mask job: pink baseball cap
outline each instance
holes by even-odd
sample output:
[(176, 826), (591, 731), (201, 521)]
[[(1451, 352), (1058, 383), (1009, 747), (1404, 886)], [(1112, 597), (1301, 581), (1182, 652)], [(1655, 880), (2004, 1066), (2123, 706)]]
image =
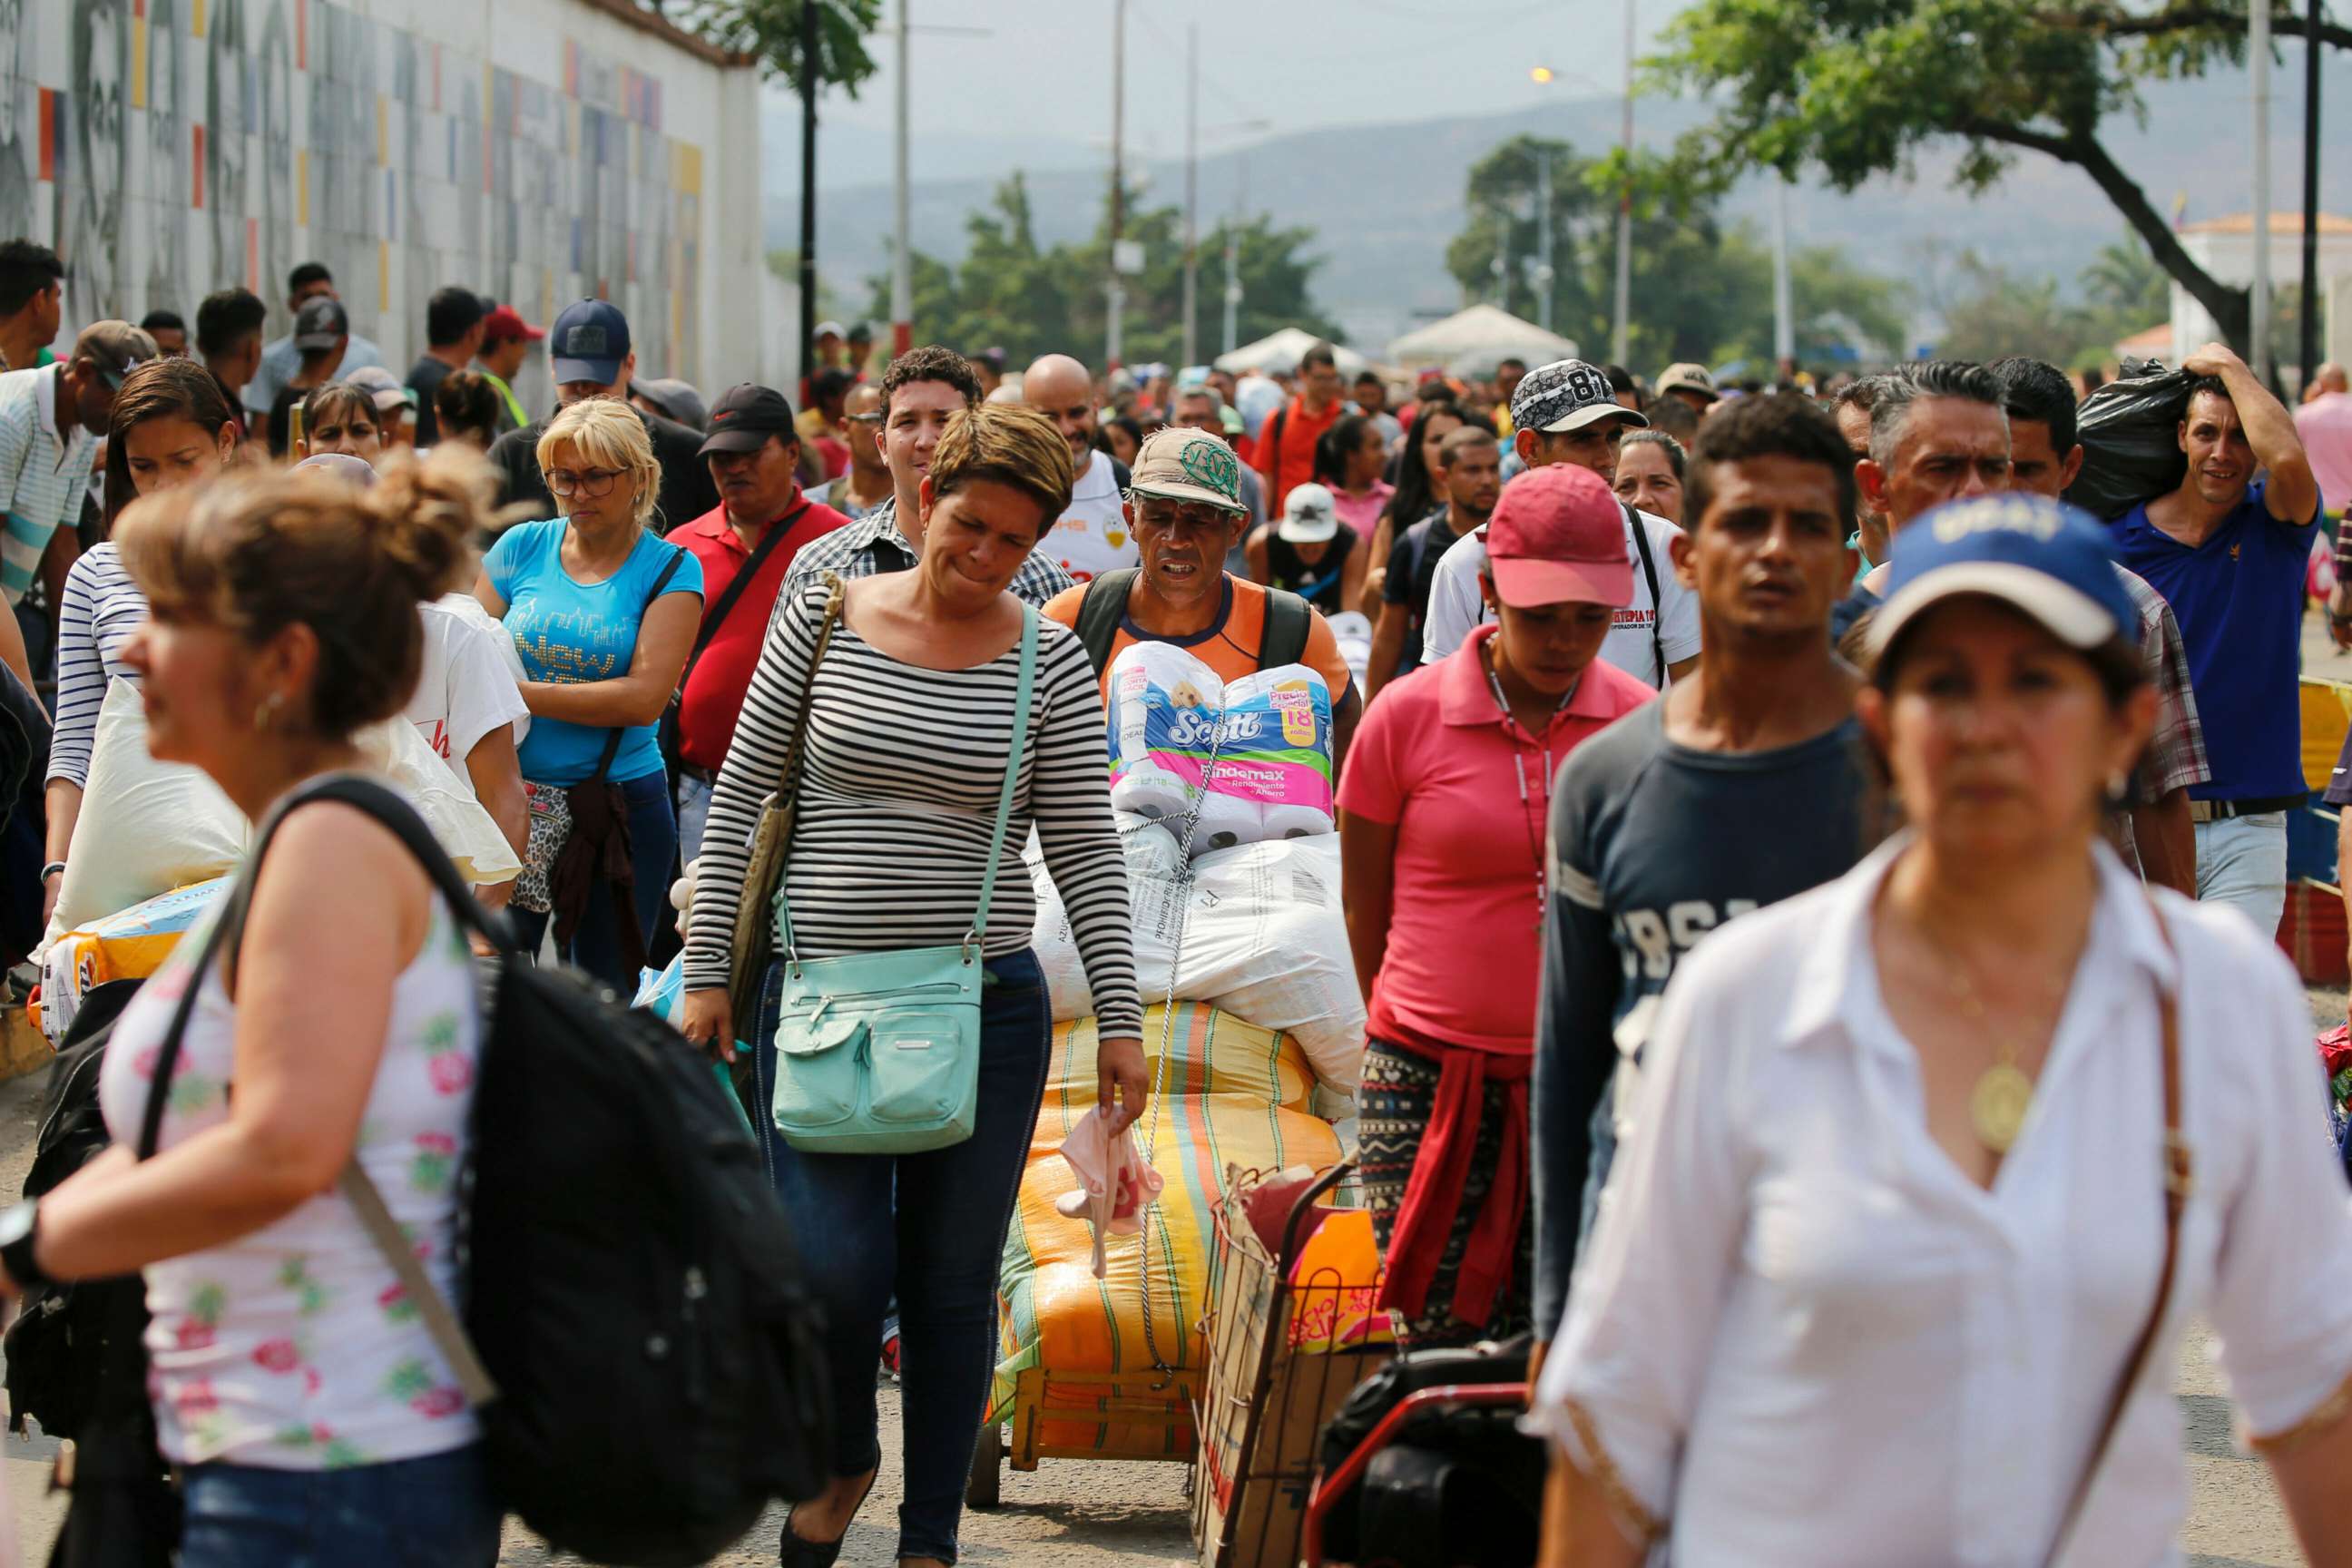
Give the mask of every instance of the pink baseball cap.
[(1557, 464), (1524, 471), (1506, 485), (1485, 531), (1489, 567), (1498, 596), (1516, 608), (1572, 601), (1623, 607), (1632, 603), (1633, 582), (1622, 508), (1605, 482), (1591, 469), (1570, 464)]

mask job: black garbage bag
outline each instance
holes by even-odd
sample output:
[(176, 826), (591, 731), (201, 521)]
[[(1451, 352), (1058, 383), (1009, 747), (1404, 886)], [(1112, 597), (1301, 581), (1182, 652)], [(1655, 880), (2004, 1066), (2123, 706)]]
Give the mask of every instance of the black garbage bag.
[(2077, 421), (2078, 438), (2085, 452), (2082, 470), (2063, 499), (2105, 521), (2120, 517), (2139, 504), (2179, 488), (2186, 471), (2186, 458), (2179, 446), (2179, 430), (2192, 384), (2199, 378), (2185, 370), (2167, 370), (2153, 359), (2136, 366), (2126, 362), (2118, 378), (2095, 390), (2081, 405)]

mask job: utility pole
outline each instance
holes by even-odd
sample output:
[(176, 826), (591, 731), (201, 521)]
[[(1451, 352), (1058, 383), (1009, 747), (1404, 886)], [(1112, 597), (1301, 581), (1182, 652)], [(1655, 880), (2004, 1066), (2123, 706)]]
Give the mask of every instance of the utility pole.
[(1538, 155), (1538, 262), (1535, 275), (1538, 287), (1538, 323), (1547, 332), (1552, 330), (1554, 311), (1554, 288), (1551, 156), (1546, 149)]
[(1784, 178), (1776, 182), (1772, 231), (1776, 372), (1792, 372), (1795, 354), (1793, 314), (1788, 238), (1788, 182)]
[(820, 44), (818, 0), (802, 0), (800, 92), (803, 105), (802, 191), (799, 279), (799, 343), (796, 357), (805, 377), (813, 378), (816, 370), (813, 357), (817, 303), (816, 230), (816, 163), (818, 61)]
[(1634, 127), (1633, 69), (1638, 0), (1626, 0), (1623, 60), (1623, 96), (1622, 148), (1626, 168), (1617, 224), (1616, 266), (1612, 362), (1621, 365), (1628, 364), (1631, 302), (1632, 174)]
[(909, 87), (910, 28), (908, 12), (909, 0), (899, 0), (896, 56), (894, 179), (895, 237), (892, 285), (892, 353), (895, 358), (910, 351), (912, 299), (909, 205)]
[(2321, 0), (2306, 0), (2305, 105), (2303, 158), (2304, 163), (2299, 339), (2300, 383), (2307, 388), (2319, 362), (2317, 248), (2321, 94)]
[(1181, 365), (1188, 366), (1197, 363), (1197, 300), (1198, 280), (1197, 189), (1198, 23), (1188, 24), (1186, 146), (1184, 215), (1184, 263), (1182, 287), (1182, 333)]
[(1123, 96), (1125, 16), (1127, 0), (1114, 0), (1114, 20), (1112, 98), (1111, 184), (1108, 232), (1109, 271), (1107, 289), (1107, 338), (1104, 373), (1118, 367), (1122, 359), (1123, 313), (1123, 283), (1118, 268), (1118, 255), (1123, 228)]
[(2249, 365), (2257, 382), (2269, 383), (2272, 372), (2269, 335), (2271, 281), (2270, 222), (2272, 195), (2270, 158), (2271, 61), (2270, 0), (2257, 0), (2249, 6), (2250, 25), (2249, 53), (2252, 79), (2253, 143), (2252, 178), (2253, 211), (2252, 216), (2252, 275), (2250, 294), (2251, 313)]

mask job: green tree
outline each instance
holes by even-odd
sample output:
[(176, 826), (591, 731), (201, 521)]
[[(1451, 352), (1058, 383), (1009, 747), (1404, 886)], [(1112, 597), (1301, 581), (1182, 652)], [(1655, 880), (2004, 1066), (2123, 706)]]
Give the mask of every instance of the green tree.
[[(2146, 244), (2158, 265), (2201, 303), (2234, 344), (2249, 339), (2249, 291), (2222, 284), (2189, 256), (2157, 207), (2099, 138), (2105, 119), (2146, 111), (2137, 84), (2147, 78), (2196, 76), (2243, 61), (2248, 0), (1698, 0), (1669, 25), (1650, 74), (1659, 90), (1707, 95), (1721, 105), (1715, 121), (1686, 140), (1681, 152), (1692, 175), (1720, 180), (1759, 167), (1791, 175), (1817, 164), (1837, 188), (1849, 192), (1874, 174), (1908, 174), (1919, 146), (1957, 137), (1965, 146), (1956, 180), (1969, 191), (1986, 190), (2021, 151), (2039, 153), (2082, 168)], [(2272, 6), (2274, 36), (2304, 37), (2306, 24), (2287, 0), (2253, 0)], [(2323, 20), (2318, 43), (2352, 48), (2352, 29)]]
[(765, 76), (793, 87), (800, 80), (803, 6), (814, 4), (820, 7), (817, 81), (844, 88), (854, 98), (879, 65), (866, 47), (866, 38), (881, 23), (882, 0), (640, 0), (650, 8), (704, 37), (723, 50), (755, 60)]
[[(915, 336), (961, 346), (1002, 345), (1015, 363), (1045, 353), (1067, 353), (1092, 363), (1099, 360), (1108, 325), (1108, 205), (1095, 233), (1081, 243), (1040, 247), (1024, 178), (1016, 173), (995, 190), (989, 206), (967, 216), (968, 253), (959, 268), (917, 250), (911, 259)], [(1238, 273), (1244, 291), (1237, 325), (1244, 342), (1289, 324), (1337, 339), (1339, 331), (1314, 307), (1309, 287), (1317, 258), (1304, 253), (1314, 238), (1311, 230), (1276, 227), (1262, 216), (1236, 228)], [(1146, 209), (1130, 191), (1121, 235), (1144, 246), (1146, 269), (1126, 280), (1124, 351), (1131, 362), (1172, 361), (1181, 353), (1181, 210), (1172, 206)], [(1201, 311), (1204, 326), (1219, 320), (1226, 227), (1222, 225), (1201, 239)], [(871, 279), (873, 314), (888, 315), (889, 279)]]
[[(1472, 167), (1465, 190), (1467, 222), (1447, 250), (1447, 267), (1468, 300), (1489, 300), (1528, 321), (1541, 320), (1540, 177), (1549, 164), (1553, 272), (1549, 281), (1553, 327), (1597, 358), (1612, 336), (1617, 200), (1629, 167), (1615, 158), (1588, 163), (1564, 142), (1524, 136), (1503, 143)], [(1722, 225), (1710, 195), (1678, 186), (1674, 167), (1646, 155), (1630, 166), (1633, 210), (1629, 353), (1637, 366), (1771, 356), (1771, 265), (1769, 252), (1747, 228)], [(1900, 284), (1857, 270), (1833, 250), (1821, 247), (1791, 256), (1791, 281), (1799, 358), (1819, 361), (1843, 345), (1899, 345), (1904, 335), (1905, 293)]]
[(2015, 275), (1969, 248), (1947, 264), (1922, 253), (1923, 290), (1946, 324), (1936, 344), (1937, 356), (1983, 362), (2010, 354), (2026, 354), (2070, 367), (2087, 355), (2095, 362), (2110, 357), (2109, 347), (2119, 334), (2112, 331), (2113, 315), (2063, 300), (2054, 278), (2030, 279)]
[(2086, 295), (2096, 305), (2137, 321), (2126, 331), (2136, 331), (2166, 317), (2169, 309), (2169, 280), (2144, 245), (2134, 235), (2105, 246), (2080, 275)]

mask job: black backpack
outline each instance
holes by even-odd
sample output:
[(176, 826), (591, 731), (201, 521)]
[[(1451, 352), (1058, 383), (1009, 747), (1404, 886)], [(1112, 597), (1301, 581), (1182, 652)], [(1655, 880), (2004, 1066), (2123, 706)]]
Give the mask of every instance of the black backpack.
[[(1097, 575), (1087, 583), (1077, 613), (1076, 629), (1097, 677), (1108, 668), (1139, 568), (1123, 568)], [(1306, 651), (1315, 612), (1304, 598), (1288, 591), (1270, 587), (1257, 666), (1262, 670), (1298, 662)]]
[[(294, 791), (262, 827), (214, 948), (240, 926), (252, 878), (278, 823), (301, 805), (334, 800), (362, 810), (401, 838), (461, 920), (500, 950), (478, 1071), (465, 1245), (465, 1330), (435, 1335), (463, 1379), (472, 1349), (498, 1389), (478, 1410), (499, 1500), (556, 1547), (598, 1562), (657, 1568), (700, 1563), (740, 1539), (772, 1500), (814, 1497), (826, 1482), (830, 1422), (818, 1311), (802, 1289), (791, 1232), (745, 1122), (709, 1062), (669, 1026), (570, 969), (536, 967), (482, 909), (413, 808), (380, 784), (340, 774)], [(393, 1258), (434, 1327), (414, 1258), (396, 1247)], [(371, 1188), (346, 1173), (343, 1187), (367, 1222)]]
[[(51, 1436), (81, 1438), (95, 1416), (120, 1417), (134, 1424), (149, 1415), (143, 1377), (105, 1377), (110, 1342), (135, 1347), (147, 1324), (143, 1281), (135, 1276), (37, 1285), (26, 1290), (19, 1314), (5, 1334), (10, 1429), (22, 1436), (28, 1416)], [(22, 1188), (26, 1199), (46, 1195), (110, 1145), (99, 1100), (99, 1081), (114, 1022), (143, 982), (120, 979), (95, 987), (83, 997), (51, 1066), (37, 1131), (34, 1159)]]

